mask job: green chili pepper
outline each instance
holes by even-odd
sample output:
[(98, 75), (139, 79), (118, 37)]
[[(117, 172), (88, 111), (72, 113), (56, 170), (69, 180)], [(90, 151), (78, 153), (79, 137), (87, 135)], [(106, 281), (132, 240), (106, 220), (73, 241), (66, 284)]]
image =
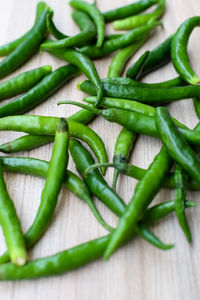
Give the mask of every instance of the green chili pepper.
[(121, 7), (105, 12), (103, 14), (105, 21), (105, 22), (109, 22), (125, 18), (131, 16), (136, 15), (152, 6), (153, 5), (157, 3), (157, 0), (140, 0), (140, 1)]
[[(78, 106), (87, 109), (92, 112), (98, 115), (102, 115), (102, 117), (111, 122), (114, 122), (121, 125), (128, 130), (138, 133), (144, 134), (150, 136), (156, 137), (160, 137), (159, 133), (156, 126), (154, 117), (133, 111), (129, 111), (125, 110), (111, 108), (111, 109), (100, 110), (93, 107), (90, 107), (81, 103), (73, 101), (64, 101), (57, 104), (70, 104)], [(196, 145), (200, 145), (200, 138), (199, 133), (186, 127), (186, 126), (175, 120), (175, 122), (179, 127), (180, 132), (189, 143)], [(1, 119), (0, 121), (0, 130), (1, 128)]]
[(137, 185), (133, 196), (124, 213), (119, 220), (116, 230), (111, 234), (111, 237), (105, 251), (104, 258), (108, 259), (110, 256), (119, 245), (123, 238), (132, 228), (133, 231), (141, 215), (144, 215), (144, 212), (155, 196), (161, 187), (166, 176), (172, 165), (172, 161), (165, 148), (163, 146), (158, 155), (154, 159), (150, 165), (144, 177), (139, 181)]
[(0, 224), (2, 228), (5, 240), (9, 253), (12, 262), (17, 265), (21, 266), (25, 264), (27, 259), (26, 248), (24, 238), (19, 220), (16, 213), (14, 205), (12, 201), (9, 196), (3, 176), (2, 171), (2, 167), (0, 163)]
[(156, 8), (152, 13), (144, 14), (137, 15), (131, 16), (122, 20), (118, 20), (114, 22), (114, 29), (117, 30), (128, 30), (144, 25), (153, 19), (155, 20), (161, 18), (165, 11), (166, 5), (166, 0), (160, 0), (156, 2), (158, 3), (158, 4)]
[(145, 51), (134, 64), (129, 67), (126, 73), (126, 77), (128, 78), (135, 79), (139, 76), (142, 71), (144, 67), (144, 65), (146, 61), (150, 54), (150, 51)]
[(193, 103), (197, 117), (200, 119), (200, 98), (193, 98)]
[(99, 48), (96, 46), (85, 46), (79, 49), (80, 52), (88, 56), (89, 57), (94, 59), (103, 57), (117, 50), (128, 46), (133, 44), (133, 43), (137, 42), (142, 39), (150, 33), (153, 29), (161, 24), (161, 23), (157, 21), (153, 21), (151, 22), (138, 28), (131, 30), (131, 31), (124, 34), (117, 38), (105, 41), (101, 48)]
[[(109, 235), (84, 243), (75, 247), (56, 254), (48, 257), (35, 260), (28, 263), (22, 267), (17, 267), (11, 263), (0, 265), (0, 280), (11, 280), (28, 279), (41, 277), (61, 274), (81, 267), (94, 260), (100, 258), (103, 254), (108, 244), (111, 235)], [(170, 201), (155, 206), (147, 210), (142, 221), (138, 224), (141, 226), (148, 224), (151, 225), (166, 216), (170, 213), (174, 211), (174, 201)], [(127, 242), (130, 239), (137, 235), (137, 231), (131, 231), (128, 236), (124, 237), (123, 243)], [(195, 203), (187, 201), (186, 204), (187, 207), (193, 207)]]
[[(24, 157), (0, 157), (0, 161), (2, 165), (3, 170), (7, 172), (18, 173), (36, 176), (46, 178), (49, 166), (49, 162), (32, 158)], [(110, 231), (111, 227), (104, 221), (96, 208), (92, 199), (89, 191), (87, 187), (82, 180), (73, 173), (71, 171), (67, 170), (64, 177), (63, 186), (66, 188), (82, 200), (87, 203), (93, 214), (99, 223), (106, 229)], [(10, 258), (8, 252), (6, 252), (0, 256), (0, 264), (8, 262)]]
[(146, 40), (146, 38), (143, 39), (135, 43), (134, 44), (120, 50), (119, 51), (113, 58), (109, 67), (108, 76), (109, 77), (118, 77), (123, 71), (127, 62), (139, 48), (143, 45)]
[[(142, 78), (144, 76), (154, 71), (167, 64), (171, 59), (171, 53), (170, 55), (172, 40), (174, 36), (175, 35), (172, 35), (168, 38), (162, 43), (154, 49), (152, 50), (151, 51), (143, 66), (142, 70), (135, 79), (138, 80)], [(134, 67), (136, 63), (135, 63), (131, 66), (132, 68)]]
[(101, 47), (103, 43), (104, 40), (105, 28), (104, 18), (100, 11), (97, 8), (97, 7), (84, 1), (80, 0), (71, 0), (69, 3), (69, 5), (78, 10), (82, 11), (86, 13), (91, 17), (95, 24), (97, 28), (97, 47)]
[(36, 85), (32, 88), (26, 93), (12, 101), (1, 106), (0, 107), (0, 117), (4, 117), (6, 116), (13, 115), (22, 114), (30, 110), (39, 104), (44, 101), (51, 95), (55, 92), (70, 79), (79, 74), (79, 70), (75, 67), (71, 65), (66, 65), (68, 66), (61, 67), (56, 70), (44, 78)]
[(3, 100), (17, 95), (27, 91), (39, 82), (40, 82), (42, 78), (51, 73), (52, 69), (52, 67), (48, 65), (28, 71), (21, 74), (4, 82), (0, 84), (0, 100)]
[(93, 23), (88, 16), (84, 13), (79, 11), (72, 12), (72, 16), (80, 26), (82, 32), (74, 36), (65, 38), (64, 39), (60, 39), (57, 41), (48, 42), (43, 43), (40, 47), (41, 51), (43, 49), (55, 49), (64, 48), (75, 47), (84, 45), (89, 42), (95, 37), (96, 33), (96, 28)]
[(184, 80), (190, 84), (195, 85), (199, 84), (200, 80), (199, 79), (194, 72), (190, 65), (189, 58), (187, 50), (187, 46), (190, 35), (195, 26), (200, 26), (200, 17), (196, 16), (188, 19), (180, 25), (172, 41), (171, 49), (171, 53), (172, 61), (176, 70), (181, 76)]
[(157, 107), (155, 117), (156, 125), (160, 136), (163, 143), (166, 147), (169, 154), (191, 177), (195, 180), (200, 183), (200, 160), (192, 149), (188, 144), (177, 127), (174, 123), (169, 114), (167, 108), (163, 107)]
[(176, 165), (174, 176), (176, 184), (175, 199), (175, 209), (176, 215), (178, 219), (180, 225), (188, 241), (190, 242), (193, 240), (192, 239), (189, 227), (187, 223), (187, 219), (185, 213), (185, 205), (186, 197), (188, 182), (188, 177), (179, 165)]
[[(92, 193), (99, 199), (112, 211), (117, 215), (119, 216), (123, 213), (125, 209), (125, 205), (121, 198), (109, 187), (97, 169), (95, 171), (88, 175), (87, 178), (83, 178), (85, 182), (89, 188)], [(86, 148), (83, 147), (79, 142), (75, 140), (71, 140), (69, 146), (70, 152), (75, 163), (77, 170), (81, 175), (83, 177), (85, 171), (89, 166), (94, 164), (94, 160), (93, 158)]]
[(2, 78), (8, 75), (14, 71), (26, 61), (35, 51), (39, 46), (44, 38), (46, 31), (46, 19), (48, 14), (52, 14), (52, 10), (46, 5), (44, 5), (43, 12), (40, 17), (40, 18), (36, 23), (33, 29), (29, 33), (24, 41), (21, 42), (4, 60), (0, 62), (0, 78)]
[(82, 71), (92, 83), (96, 86), (97, 90), (97, 101), (96, 105), (98, 105), (99, 104), (101, 100), (103, 95), (103, 91), (100, 79), (95, 66), (91, 60), (85, 55), (78, 52), (77, 50), (73, 49), (68, 49), (63, 51), (62, 49), (53, 50), (47, 49), (47, 53), (48, 52), (52, 55), (69, 62), (74, 65)]
[(59, 40), (62, 39), (63, 39), (70, 37), (64, 34), (60, 31), (57, 28), (54, 23), (52, 19), (52, 15), (48, 15), (47, 18), (47, 28), (50, 34), (55, 38)]
[[(32, 115), (28, 115), (24, 116), (14, 116), (10, 117), (0, 118), (0, 130), (11, 130), (16, 131), (23, 132), (35, 135), (54, 135), (59, 118), (57, 117), (48, 117)], [(99, 161), (103, 163), (107, 161), (107, 155), (104, 144), (100, 137), (92, 130), (88, 127), (80, 123), (73, 121), (68, 121), (70, 137), (74, 137), (80, 139), (88, 144), (94, 152), (97, 157)], [(102, 168), (103, 175), (105, 172), (105, 168)]]
[[(141, 102), (153, 105), (163, 104), (170, 103), (174, 101), (178, 101), (183, 99), (187, 99), (196, 97), (200, 97), (200, 86), (185, 86), (171, 87), (167, 89), (165, 87), (157, 88), (146, 88), (138, 86), (128, 85), (116, 83), (102, 82), (103, 88), (104, 96), (108, 97), (117, 98), (122, 98), (131, 100), (135, 100)], [(82, 91), (94, 96), (96, 95), (96, 90), (94, 86), (90, 83), (85, 81), (79, 83), (78, 88)]]
[(13, 41), (1, 46), (0, 47), (0, 56), (6, 56), (8, 55), (14, 50), (32, 34), (33, 31), (34, 33), (34, 29), (37, 22), (40, 21), (40, 18), (44, 10), (45, 8), (46, 10), (46, 4), (43, 2), (39, 2), (37, 5), (36, 15), (35, 20), (35, 22), (32, 28), (22, 36)]

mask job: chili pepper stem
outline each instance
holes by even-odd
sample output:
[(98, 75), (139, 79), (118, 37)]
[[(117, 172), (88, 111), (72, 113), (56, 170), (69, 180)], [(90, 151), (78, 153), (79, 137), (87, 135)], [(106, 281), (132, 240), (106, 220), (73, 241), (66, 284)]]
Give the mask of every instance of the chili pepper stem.
[(57, 105), (68, 104), (74, 105), (80, 107), (89, 111), (97, 115), (101, 115), (102, 113), (102, 111), (96, 108), (89, 106), (86, 105), (75, 101), (61, 101), (63, 102), (58, 102)]
[(87, 177), (89, 173), (90, 172), (95, 169), (97, 168), (104, 167), (114, 167), (116, 166), (112, 163), (96, 163), (98, 164), (94, 164), (86, 169), (84, 173), (84, 177)]

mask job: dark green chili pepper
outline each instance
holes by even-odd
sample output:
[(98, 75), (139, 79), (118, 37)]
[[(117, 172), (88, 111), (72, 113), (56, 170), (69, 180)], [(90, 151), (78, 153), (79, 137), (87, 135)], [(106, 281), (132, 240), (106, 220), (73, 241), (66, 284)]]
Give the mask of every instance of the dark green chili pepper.
[[(2, 165), (3, 170), (7, 172), (18, 173), (36, 176), (46, 178), (49, 166), (49, 162), (32, 158), (24, 157), (0, 157), (0, 161)], [(87, 187), (81, 179), (73, 173), (71, 171), (67, 170), (64, 177), (63, 186), (66, 188), (82, 200), (87, 203), (93, 214), (97, 220), (102, 226), (108, 230), (111, 230), (111, 228), (102, 218), (94, 204), (89, 191)], [(0, 256), (0, 264), (8, 262), (10, 259), (9, 254), (10, 253), (6, 252)]]
[[(126, 206), (122, 200), (107, 184), (97, 169), (95, 171), (88, 175), (84, 180), (87, 185), (92, 193), (99, 199), (112, 211), (117, 215), (120, 216), (124, 211)], [(71, 140), (70, 143), (69, 149), (76, 166), (77, 170), (81, 175), (83, 178), (85, 170), (89, 167), (89, 166), (94, 164), (94, 160), (93, 158), (86, 148), (83, 147), (79, 142), (75, 140)]]
[(12, 51), (16, 49), (17, 47), (18, 46), (31, 35), (34, 30), (35, 26), (37, 22), (38, 21), (39, 21), (42, 14), (45, 8), (46, 8), (46, 4), (43, 2), (39, 2), (37, 6), (35, 21), (35, 22), (32, 28), (22, 36), (13, 41), (1, 46), (0, 47), (0, 56), (5, 56), (9, 55)]
[(9, 253), (12, 262), (17, 265), (21, 266), (25, 264), (27, 259), (26, 249), (25, 242), (20, 223), (16, 213), (16, 211), (13, 203), (9, 196), (3, 176), (1, 163), (0, 166), (0, 224), (2, 228), (5, 240)]
[(161, 23), (157, 21), (153, 21), (151, 22), (138, 28), (134, 29), (129, 32), (128, 32), (117, 38), (105, 41), (101, 48), (99, 48), (96, 46), (85, 46), (79, 49), (80, 52), (88, 56), (89, 57), (94, 59), (103, 57), (117, 50), (128, 46), (142, 39), (150, 33), (153, 29), (161, 24)]
[(92, 83), (96, 86), (97, 90), (97, 101), (96, 105), (98, 105), (99, 104), (101, 100), (103, 95), (103, 91), (100, 79), (95, 66), (91, 60), (85, 55), (78, 52), (77, 50), (73, 49), (68, 49), (64, 50), (60, 49), (54, 50), (47, 49), (47, 53), (48, 52), (52, 55), (69, 62), (74, 65), (82, 71)]
[[(10, 130), (22, 132), (35, 135), (51, 135), (49, 136), (55, 135), (55, 131), (60, 118), (56, 117), (48, 117), (32, 115), (28, 115), (24, 116), (14, 116), (10, 117), (0, 118), (0, 130)], [(101, 138), (92, 130), (88, 127), (80, 123), (73, 121), (68, 121), (70, 137), (74, 137), (80, 139), (88, 144), (91, 148), (97, 157), (99, 161), (103, 163), (107, 161), (107, 155), (104, 144)], [(105, 168), (102, 169), (103, 175), (105, 172)]]
[(124, 213), (119, 220), (116, 230), (111, 234), (111, 237), (105, 251), (104, 258), (107, 260), (114, 251), (120, 244), (120, 243), (129, 231), (134, 229), (142, 214), (143, 216), (146, 209), (153, 199), (161, 187), (166, 176), (170, 169), (172, 165), (172, 161), (165, 148), (163, 146), (158, 155), (154, 159), (150, 165), (144, 177), (139, 181), (137, 185), (133, 196), (126, 209)]
[[(154, 71), (167, 64), (171, 59), (171, 53), (170, 55), (171, 47), (172, 40), (174, 36), (175, 35), (171, 35), (170, 37), (166, 39), (166, 40), (154, 49), (152, 50), (151, 51), (146, 61), (145, 62), (142, 70), (135, 79), (138, 80), (142, 78), (144, 76)], [(132, 66), (133, 68), (136, 63), (135, 63)]]
[(105, 12), (103, 14), (105, 21), (105, 22), (109, 22), (121, 19), (123, 19), (130, 16), (136, 15), (152, 6), (153, 5), (157, 3), (157, 0), (140, 0), (140, 1), (121, 7)]
[[(200, 97), (200, 86), (184, 86), (172, 87), (167, 89), (162, 87), (163, 88), (147, 88), (136, 86), (131, 85), (117, 84), (106, 82), (102, 82), (104, 94), (104, 96), (115, 98), (122, 98), (131, 100), (135, 100), (141, 102), (149, 104), (154, 105), (169, 103), (175, 101), (197, 97)], [(95, 86), (88, 82), (79, 82), (78, 88), (82, 91), (94, 96), (96, 95), (96, 91)]]
[(192, 239), (189, 227), (187, 223), (187, 219), (185, 213), (185, 205), (186, 197), (188, 182), (188, 177), (179, 165), (176, 165), (174, 175), (175, 180), (176, 184), (175, 199), (175, 210), (178, 221), (188, 241), (190, 242), (193, 240)]
[(172, 41), (171, 50), (171, 55), (172, 61), (176, 70), (184, 80), (190, 84), (195, 85), (199, 84), (200, 80), (199, 79), (196, 75), (191, 67), (187, 50), (187, 46), (189, 38), (193, 29), (197, 26), (200, 26), (200, 17), (196, 16), (188, 19), (180, 25)]
[(52, 72), (52, 67), (48, 65), (42, 67), (28, 71), (25, 72), (0, 84), (0, 100), (3, 100), (17, 95), (27, 91), (28, 90), (38, 83), (41, 79), (47, 75)]
[(200, 98), (193, 98), (193, 103), (197, 117), (200, 119)]
[(46, 5), (44, 5), (43, 12), (40, 17), (40, 18), (36, 23), (34, 27), (28, 35), (25, 40), (20, 43), (4, 60), (0, 62), (0, 78), (2, 78), (8, 75), (14, 71), (26, 61), (35, 51), (39, 46), (44, 38), (46, 31), (46, 19), (48, 14), (52, 14), (52, 10)]
[(120, 50), (119, 51), (113, 58), (109, 67), (108, 73), (108, 77), (118, 77), (123, 71), (127, 62), (139, 48), (143, 45), (146, 40), (146, 38), (143, 39), (135, 43), (134, 44)]
[(150, 51), (145, 51), (134, 64), (129, 67), (126, 73), (126, 77), (128, 78), (135, 79), (139, 76), (143, 69), (145, 63), (150, 54)]
[(40, 47), (41, 51), (43, 49), (56, 49), (63, 48), (76, 47), (84, 45), (89, 42), (95, 37), (96, 33), (96, 27), (88, 16), (88, 15), (84, 13), (79, 11), (76, 11), (72, 13), (73, 20), (74, 19), (79, 24), (82, 32), (74, 36), (65, 38), (64, 39), (60, 39), (57, 41), (52, 41), (43, 43)]
[(6, 116), (13, 115), (22, 114), (30, 110), (39, 104), (44, 101), (51, 95), (55, 92), (70, 79), (79, 74), (79, 70), (75, 67), (71, 65), (66, 65), (68, 66), (61, 67), (56, 70), (44, 78), (36, 85), (26, 93), (10, 102), (0, 106), (0, 117), (4, 117)]
[[(78, 106), (87, 109), (92, 112), (98, 115), (102, 115), (105, 119), (111, 122), (114, 122), (121, 125), (128, 130), (138, 133), (144, 134), (150, 136), (156, 137), (160, 137), (160, 136), (155, 123), (155, 118), (151, 116), (136, 112), (137, 111), (130, 111), (118, 109), (110, 109), (100, 110), (93, 107), (90, 107), (81, 103), (73, 101), (64, 101), (57, 104), (70, 104)], [(179, 130), (186, 140), (192, 144), (196, 145), (200, 145), (200, 138), (199, 134), (195, 131), (188, 128), (176, 120), (175, 119), (175, 123), (179, 126)], [(1, 128), (1, 119), (0, 121), (0, 130)]]
[(105, 25), (103, 16), (96, 6), (93, 5), (81, 0), (71, 0), (69, 3), (69, 5), (78, 10), (82, 11), (86, 13), (91, 17), (95, 24), (97, 28), (97, 47), (101, 47), (103, 43), (104, 39), (105, 31)]
[[(134, 143), (137, 136), (135, 133), (130, 131), (123, 127), (119, 134), (115, 144), (115, 147), (113, 159), (113, 163), (127, 162), (128, 159)], [(119, 172), (116, 168), (114, 171), (114, 172), (112, 188), (115, 190), (116, 190), (116, 185)]]
[(42, 192), (40, 205), (33, 223), (26, 233), (25, 237), (27, 248), (32, 247), (42, 235), (45, 231), (51, 219), (57, 203), (58, 196), (60, 192), (64, 178), (65, 172), (68, 162), (68, 141), (69, 143), (68, 125), (64, 119), (60, 119), (56, 130), (55, 139), (52, 155), (46, 177), (46, 181)]
[(174, 123), (169, 114), (167, 108), (163, 107), (157, 107), (156, 109), (155, 118), (157, 129), (159, 133), (161, 139), (163, 143), (166, 147), (169, 154), (191, 177), (195, 180), (200, 183), (200, 161), (196, 154), (188, 144), (184, 137)]
[(48, 15), (47, 18), (47, 28), (50, 34), (55, 38), (59, 40), (62, 39), (63, 39), (70, 37), (64, 34), (60, 31), (57, 28), (54, 23), (52, 19), (52, 15)]
[(166, 5), (166, 0), (161, 0), (157, 1), (157, 5), (158, 4), (155, 10), (151, 13), (146, 14), (134, 15), (131, 16), (122, 20), (119, 20), (115, 21), (113, 25), (115, 30), (129, 30), (143, 25), (147, 24), (150, 20), (155, 19), (155, 20), (161, 18), (165, 11)]

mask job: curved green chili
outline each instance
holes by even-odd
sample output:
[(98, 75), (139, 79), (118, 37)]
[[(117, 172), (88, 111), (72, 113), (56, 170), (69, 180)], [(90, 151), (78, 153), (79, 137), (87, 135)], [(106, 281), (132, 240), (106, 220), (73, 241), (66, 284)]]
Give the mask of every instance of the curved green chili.
[(42, 80), (42, 78), (51, 73), (52, 69), (52, 67), (48, 65), (28, 71), (25, 72), (0, 84), (0, 100), (3, 100), (17, 95), (27, 91), (35, 85)]
[(99, 48), (96, 46), (90, 45), (92, 46), (85, 46), (79, 49), (80, 52), (88, 56), (89, 57), (94, 59), (103, 57), (117, 50), (128, 46), (142, 39), (150, 33), (153, 29), (161, 24), (161, 23), (157, 21), (153, 21), (151, 22), (138, 28), (131, 30), (131, 31), (124, 34), (117, 38), (105, 41), (101, 48)]
[(76, 47), (84, 45), (89, 42), (95, 37), (96, 33), (96, 28), (95, 26), (88, 16), (84, 13), (80, 11), (76, 11), (72, 13), (73, 20), (74, 18), (79, 24), (82, 32), (74, 36), (65, 38), (64, 39), (60, 39), (57, 41), (48, 41), (43, 43), (40, 47), (41, 51), (43, 49), (56, 49), (63, 48)]
[[(72, 248), (48, 257), (34, 260), (22, 267), (17, 267), (10, 263), (1, 265), (0, 268), (0, 280), (11, 280), (28, 279), (61, 274), (81, 267), (94, 260), (100, 258), (103, 254), (108, 244), (111, 235), (109, 235), (87, 242)], [(166, 216), (170, 213), (174, 211), (174, 201), (170, 201), (155, 206), (147, 210), (142, 220), (138, 226), (142, 226), (147, 224), (151, 225)], [(124, 238), (123, 243), (127, 242), (130, 239), (137, 235), (137, 231), (132, 231)], [(195, 203), (187, 201), (186, 204), (187, 207), (193, 207)]]
[(113, 25), (115, 30), (128, 30), (144, 25), (150, 21), (150, 20), (155, 19), (155, 20), (161, 18), (165, 11), (166, 5), (166, 0), (160, 0), (156, 2), (158, 4), (156, 8), (152, 13), (136, 15), (137, 16), (133, 15), (131, 16), (122, 20), (116, 21), (115, 21)]
[(141, 215), (144, 215), (144, 212), (155, 196), (161, 187), (163, 183), (165, 177), (169, 171), (172, 165), (172, 161), (165, 148), (163, 146), (158, 155), (154, 159), (150, 165), (144, 177), (139, 181), (137, 185), (133, 196), (126, 209), (124, 213), (119, 220), (116, 230), (111, 234), (111, 237), (105, 251), (104, 256), (107, 260), (110, 256), (119, 245), (123, 238), (129, 231), (134, 229)]
[[(156, 105), (170, 103), (174, 101), (178, 101), (183, 99), (187, 99), (191, 98), (200, 97), (200, 86), (185, 86), (171, 87), (167, 89), (163, 87), (161, 88), (147, 88), (137, 86), (113, 83), (106, 82), (102, 82), (104, 95), (105, 97), (119, 98), (133, 100), (153, 105)], [(96, 95), (96, 91), (95, 86), (88, 82), (79, 82), (78, 88), (82, 91), (94, 96)]]
[(21, 266), (25, 264), (27, 259), (26, 249), (25, 242), (20, 223), (16, 213), (16, 211), (13, 203), (9, 196), (3, 176), (1, 162), (0, 165), (0, 224), (2, 228), (5, 240), (9, 253), (12, 262), (17, 265)]
[(180, 25), (172, 41), (171, 50), (171, 56), (173, 64), (176, 70), (184, 80), (190, 84), (195, 85), (199, 84), (200, 80), (196, 75), (191, 67), (187, 50), (187, 46), (189, 38), (194, 27), (199, 26), (200, 26), (200, 17), (196, 16), (188, 19)]
[(196, 114), (199, 119), (200, 119), (200, 98), (193, 98), (193, 103)]
[(91, 60), (85, 55), (78, 52), (77, 50), (73, 49), (65, 49), (67, 50), (58, 49), (56, 50), (44, 49), (52, 55), (69, 62), (74, 65), (82, 71), (96, 87), (97, 89), (97, 101), (96, 105), (98, 105), (99, 104), (101, 100), (103, 95), (103, 91), (100, 79), (97, 71), (95, 66)]
[(69, 5), (78, 10), (82, 11), (86, 13), (91, 17), (95, 24), (97, 28), (97, 47), (101, 47), (103, 43), (104, 39), (105, 31), (105, 27), (104, 18), (103, 16), (96, 6), (93, 5), (81, 0), (71, 0), (69, 3)]
[(95, 170), (85, 178), (84, 177), (84, 173), (85, 171), (89, 166), (94, 164), (94, 160), (93, 158), (87, 149), (82, 146), (79, 142), (75, 140), (71, 140), (69, 146), (70, 152), (75, 163), (77, 171), (79, 172), (92, 193), (99, 199), (113, 212), (117, 215), (120, 216), (124, 211), (126, 206), (122, 200), (107, 184), (101, 175), (98, 170)]
[(25, 40), (20, 43), (4, 60), (0, 62), (0, 78), (2, 78), (8, 75), (14, 71), (26, 61), (35, 51), (39, 46), (44, 38), (46, 31), (47, 27), (46, 26), (46, 19), (48, 14), (52, 14), (52, 12), (50, 8), (46, 5), (44, 5), (43, 12), (40, 17), (40, 18), (36, 23), (32, 30), (28, 35)]
[(103, 13), (103, 14), (105, 21), (105, 22), (109, 22), (121, 19), (123, 19), (130, 16), (136, 15), (154, 5), (157, 3), (157, 0), (141, 0), (125, 6), (124, 6), (108, 11)]
[(35, 21), (33, 27), (27, 32), (22, 36), (13, 41), (10, 42), (1, 46), (0, 47), (0, 56), (6, 56), (8, 55), (18, 47), (16, 46), (18, 46), (31, 35), (34, 30), (35, 26), (37, 22), (38, 21), (39, 21), (41, 16), (43, 12), (46, 7), (46, 4), (43, 2), (39, 2), (37, 5)]
[(188, 241), (191, 242), (192, 240), (191, 233), (188, 225), (187, 220), (185, 213), (185, 205), (186, 197), (188, 182), (188, 177), (179, 165), (176, 165), (174, 175), (176, 185), (175, 198), (175, 210), (178, 221)]
[(200, 161), (196, 154), (188, 144), (183, 136), (177, 127), (174, 123), (169, 114), (167, 108), (163, 107), (157, 107), (156, 109), (155, 118), (157, 129), (159, 133), (161, 139), (163, 143), (166, 147), (169, 154), (191, 177), (195, 180), (200, 183)]
[[(24, 132), (29, 134), (38, 135), (55, 135), (56, 126), (59, 121), (59, 117), (50, 117), (31, 115), (24, 116), (15, 116), (0, 118), (0, 130), (6, 131), (7, 130), (11, 131), (11, 130), (15, 131)], [(80, 139), (88, 144), (91, 148), (97, 157), (99, 162), (103, 163), (107, 161), (107, 155), (104, 144), (102, 140), (93, 130), (86, 126), (80, 123), (73, 121), (68, 121), (70, 137), (74, 137)], [(103, 174), (105, 171), (105, 167), (102, 170)]]
[(145, 51), (134, 64), (129, 67), (126, 73), (126, 77), (128, 78), (135, 79), (135, 81), (138, 76), (139, 78), (139, 76), (142, 71), (144, 67), (144, 65), (146, 61), (150, 54), (150, 51)]
[(0, 117), (4, 117), (6, 116), (13, 115), (22, 114), (30, 110), (39, 104), (44, 101), (51, 95), (55, 92), (70, 79), (79, 74), (79, 70), (75, 67), (71, 65), (66, 65), (68, 66), (61, 67), (54, 71), (50, 74), (46, 76), (36, 85), (32, 88), (26, 93), (10, 102), (0, 106)]
[(52, 15), (48, 15), (47, 18), (47, 28), (50, 34), (55, 38), (59, 40), (62, 39), (63, 39), (70, 37), (64, 34), (60, 31), (57, 28), (54, 23), (52, 19)]

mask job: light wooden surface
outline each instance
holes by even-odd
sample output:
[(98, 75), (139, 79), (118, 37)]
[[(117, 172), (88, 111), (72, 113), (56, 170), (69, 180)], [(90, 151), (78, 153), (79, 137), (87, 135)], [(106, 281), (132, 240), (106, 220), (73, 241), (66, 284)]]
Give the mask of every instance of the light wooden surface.
[[(197, 207), (187, 213), (193, 237), (193, 244), (189, 246), (179, 227), (175, 216), (171, 215), (154, 227), (154, 232), (160, 236), (165, 242), (175, 242), (176, 246), (173, 250), (166, 252), (161, 251), (148, 244), (139, 237), (115, 253), (107, 264), (100, 259), (76, 271), (60, 276), (30, 281), (0, 283), (0, 299), (5, 300), (36, 300), (41, 299), (56, 300), (60, 299), (79, 300), (122, 300), (136, 299), (141, 300), (195, 300), (199, 299), (200, 289), (199, 279), (200, 275), (200, 251), (199, 234), (200, 210), (198, 202), (200, 193), (188, 192), (188, 199), (197, 201)], [(107, 232), (97, 223), (87, 206), (77, 198), (66, 190), (62, 190), (54, 218), (47, 232), (30, 253), (30, 259), (46, 256), (89, 240), (103, 235)], [(35, 177), (20, 175), (6, 174), (6, 180), (9, 192), (14, 201), (25, 232), (32, 222), (39, 204), (44, 181)], [(19, 36), (32, 26), (34, 18), (37, 0), (8, 0), (0, 2), (0, 45)], [(200, 14), (200, 2), (196, 0), (180, 0), (172, 1), (168, 0), (166, 13), (163, 19), (164, 29), (159, 28), (154, 35), (134, 57), (133, 62), (145, 49), (151, 49), (166, 38), (169, 34), (174, 32), (179, 24), (188, 17)], [(69, 116), (78, 109), (71, 106), (63, 106), (57, 107), (58, 100), (70, 99), (77, 100), (81, 99), (84, 95), (76, 89), (76, 84), (85, 77), (81, 76), (72, 81), (45, 102), (30, 112), (30, 114), (62, 116)], [(159, 149), (160, 143), (157, 139), (141, 136), (137, 141), (131, 161), (142, 167), (147, 167)], [(69, 35), (79, 31), (70, 16), (71, 9), (64, 0), (48, 0), (48, 4), (55, 10), (54, 18), (58, 27)], [(112, 124), (100, 119), (95, 119), (90, 125), (104, 140), (111, 161), (115, 142), (120, 129), (116, 124)], [(170, 110), (174, 116), (192, 128), (197, 122), (191, 99), (170, 105)], [(51, 64), (54, 69), (64, 64), (64, 63), (44, 53), (35, 55), (21, 68), (14, 74), (45, 64)], [(198, 28), (192, 35), (189, 46), (189, 53), (194, 67), (199, 76), (200, 56), (200, 33)], [(118, 192), (128, 202), (132, 196), (136, 181), (125, 177), (120, 177), (118, 184)], [(154, 82), (172, 78), (176, 74), (171, 64), (150, 75), (146, 80)], [(51, 157), (52, 144), (18, 155), (47, 159)], [(100, 9), (105, 10), (130, 3), (130, 0), (109, 1), (103, 0), (97, 2)], [(96, 61), (97, 68), (101, 76), (105, 78), (111, 57)], [(99, 201), (95, 200), (98, 207), (109, 223), (115, 225), (117, 220)], [(153, 203), (169, 200), (173, 198), (173, 192), (161, 190)], [(17, 138), (21, 134), (1, 132), (0, 143)], [(111, 184), (113, 170), (108, 170), (106, 177)], [(1, 253), (5, 248), (3, 238), (1, 234), (0, 243)], [(70, 159), (69, 168), (75, 172), (74, 163)], [(107, 32), (112, 32), (112, 28), (109, 24)]]

